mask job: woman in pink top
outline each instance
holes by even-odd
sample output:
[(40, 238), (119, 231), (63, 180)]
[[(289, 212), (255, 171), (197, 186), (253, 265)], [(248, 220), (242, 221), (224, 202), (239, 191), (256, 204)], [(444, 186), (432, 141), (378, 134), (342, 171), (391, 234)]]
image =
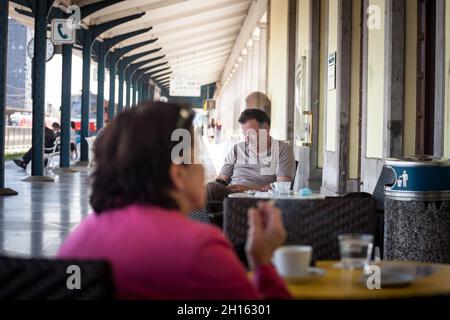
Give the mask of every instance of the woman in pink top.
[[(179, 151), (180, 141), (172, 141), (172, 135), (177, 128), (191, 136), (193, 115), (191, 109), (163, 103), (145, 103), (119, 115), (101, 135), (96, 143), (95, 158), (97, 166), (92, 176), (92, 193), (90, 201), (95, 213), (86, 218), (74, 232), (66, 239), (59, 252), (59, 258), (82, 259), (106, 259), (112, 264), (117, 299), (281, 299), (290, 297), (283, 280), (279, 278), (271, 262), (273, 251), (284, 242), (286, 235), (279, 210), (267, 203), (249, 211), (249, 231), (247, 243), (247, 254), (253, 277), (251, 281), (229, 242), (217, 228), (192, 222), (186, 218), (189, 213), (205, 206), (204, 170), (201, 165), (186, 164), (190, 159), (188, 150)], [(193, 145), (193, 141), (187, 141), (188, 148)]]

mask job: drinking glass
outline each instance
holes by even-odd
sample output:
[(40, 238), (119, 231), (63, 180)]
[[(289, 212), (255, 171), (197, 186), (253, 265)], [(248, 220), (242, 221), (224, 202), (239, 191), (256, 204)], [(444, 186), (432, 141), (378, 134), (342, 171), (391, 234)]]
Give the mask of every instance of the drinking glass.
[(338, 236), (340, 253), (341, 259), (341, 267), (345, 269), (363, 269), (370, 263), (373, 247), (373, 242), (374, 236), (367, 234), (347, 234)]

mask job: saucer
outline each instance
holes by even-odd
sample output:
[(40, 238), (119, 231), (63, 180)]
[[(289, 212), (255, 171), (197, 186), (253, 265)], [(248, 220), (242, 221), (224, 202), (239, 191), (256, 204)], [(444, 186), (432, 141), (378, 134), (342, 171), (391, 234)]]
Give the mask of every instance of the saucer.
[[(403, 287), (411, 285), (417, 278), (414, 275), (406, 273), (396, 272), (381, 272), (381, 277), (380, 282), (381, 288), (392, 287)], [(363, 275), (361, 278), (361, 282), (365, 284), (366, 282), (367, 284), (368, 275)]]
[(339, 263), (335, 263), (332, 267), (337, 269), (352, 270), (352, 269), (355, 270), (364, 270), (364, 265), (359, 266), (349, 267), (343, 265), (342, 262), (337, 262)]
[(288, 283), (292, 283), (295, 284), (308, 282), (313, 280), (318, 279), (324, 276), (326, 272), (324, 269), (316, 268), (309, 268), (307, 272), (307, 273), (299, 275), (289, 276), (284, 277), (284, 278)]

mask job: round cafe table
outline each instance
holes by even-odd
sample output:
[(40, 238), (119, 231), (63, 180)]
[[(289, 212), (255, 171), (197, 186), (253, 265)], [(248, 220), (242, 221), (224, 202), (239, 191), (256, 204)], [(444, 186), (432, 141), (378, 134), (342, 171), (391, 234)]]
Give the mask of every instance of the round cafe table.
[(365, 283), (361, 281), (362, 275), (362, 270), (346, 270), (333, 267), (337, 262), (317, 262), (315, 267), (325, 269), (326, 274), (319, 278), (298, 284), (288, 283), (288, 288), (295, 299), (304, 300), (358, 300), (381, 299), (390, 299), (401, 298), (399, 299), (426, 297), (441, 296), (450, 296), (450, 265), (439, 265), (408, 263), (402, 263), (402, 265), (413, 266), (429, 266), (436, 269), (434, 273), (427, 277), (419, 278), (408, 286), (404, 287), (388, 287), (377, 290), (372, 290), (368, 289)]

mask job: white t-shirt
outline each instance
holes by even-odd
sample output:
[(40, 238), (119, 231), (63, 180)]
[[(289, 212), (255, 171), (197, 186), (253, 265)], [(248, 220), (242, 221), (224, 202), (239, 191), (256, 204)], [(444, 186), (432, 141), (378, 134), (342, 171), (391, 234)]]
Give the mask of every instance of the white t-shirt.
[(76, 144), (76, 141), (77, 135), (75, 130), (71, 128), (70, 135), (70, 142)]
[(295, 159), (292, 147), (281, 141), (271, 139), (271, 150), (262, 155), (256, 155), (248, 146), (245, 142), (237, 143), (225, 159), (225, 163), (219, 175), (231, 177), (231, 185), (266, 185), (276, 181), (278, 177), (288, 177), (294, 180), (295, 170)]

